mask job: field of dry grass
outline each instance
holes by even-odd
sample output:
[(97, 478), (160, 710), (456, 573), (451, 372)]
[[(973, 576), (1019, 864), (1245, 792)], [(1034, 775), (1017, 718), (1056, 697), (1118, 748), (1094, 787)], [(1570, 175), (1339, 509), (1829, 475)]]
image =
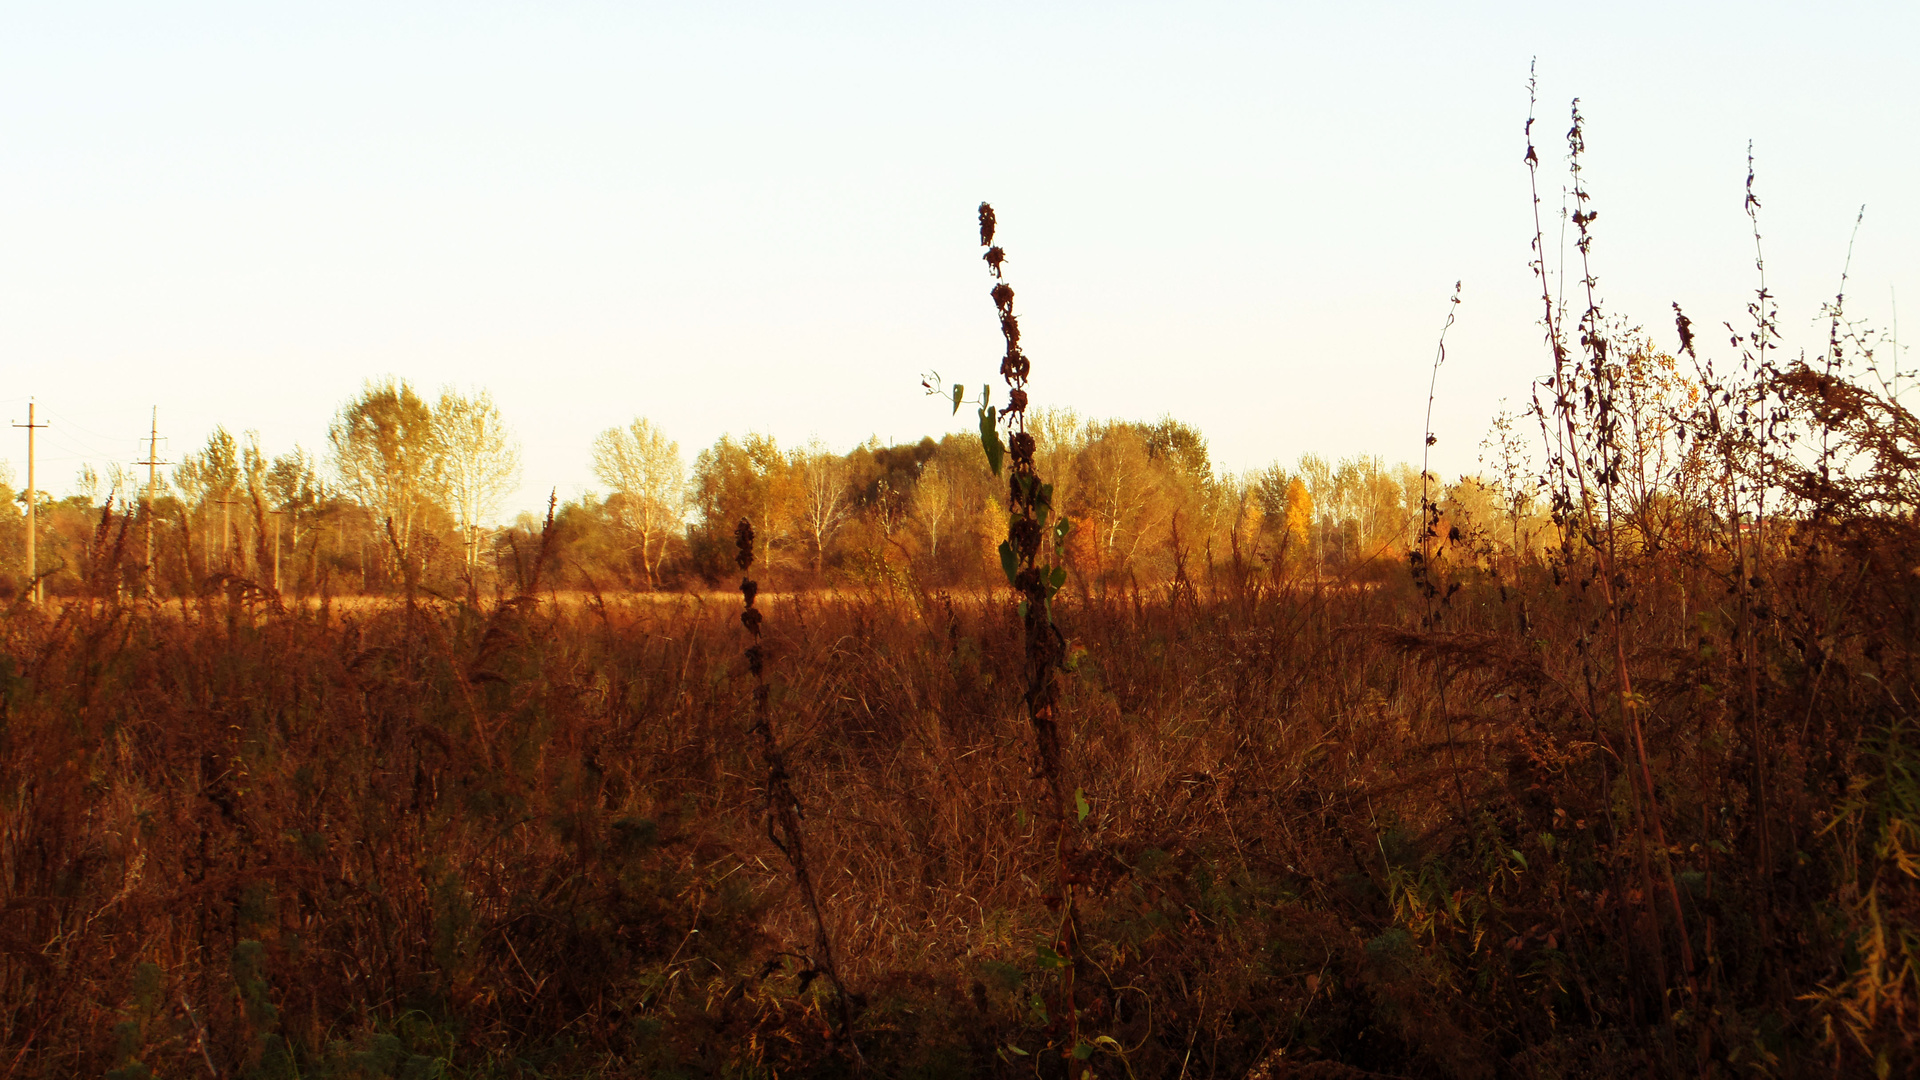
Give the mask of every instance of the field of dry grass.
[[(104, 510), (65, 598), (0, 611), (0, 1077), (904, 1077), (1425, 1078), (1910, 1075), (1920, 1066), (1920, 431), (1834, 299), (1826, 353), (1783, 360), (1764, 283), (1719, 375), (1676, 306), (1679, 356), (1658, 354), (1599, 310), (1588, 267), (1590, 209), (1573, 213), (1585, 307), (1555, 297), (1538, 231), (1534, 248), (1553, 372), (1533, 384), (1543, 462), (1502, 477), (1511, 544), (1448, 512), (1419, 473), (1418, 526), (1371, 566), (1304, 560), (1312, 515), (1295, 516), (1264, 550), (1257, 529), (1200, 558), (1171, 529), (1169, 575), (1073, 577), (1071, 528), (1026, 421), (1028, 371), (989, 206), (980, 231), (1004, 340), (1005, 411), (974, 401), (1006, 538), (971, 582), (1002, 572), (1009, 588), (941, 593), (907, 561), (832, 591), (757, 594), (753, 522), (703, 515), (709, 568), (736, 549), (741, 592), (668, 597), (552, 592), (566, 548), (564, 515), (513, 544), (516, 595), (461, 602), (433, 593), (387, 523), (400, 598), (287, 601), (229, 572), (154, 606), (127, 598), (127, 523)], [(1573, 206), (1584, 208), (1578, 110), (1569, 137)]]
[[(1836, 531), (1782, 562), (1752, 666), (1719, 576), (1677, 558), (1638, 566), (1628, 635), (1656, 805), (1633, 783), (1631, 738), (1595, 643), (1593, 590), (1540, 564), (1455, 572), (1437, 626), (1416, 587), (1269, 589), (1257, 581), (1057, 602), (1066, 643), (1060, 712), (1076, 836), (1078, 1063), (1061, 1040), (1054, 845), (1040, 813), (1021, 672), (1021, 627), (1003, 599), (785, 596), (764, 601), (771, 699), (866, 1073), (890, 1076), (1288, 1076), (1820, 1075), (1912, 1066), (1916, 1032), (1913, 684), (1920, 592), (1911, 526)], [(0, 1076), (800, 1076), (850, 1073), (787, 864), (767, 834), (766, 769), (748, 741), (752, 692), (736, 603), (519, 599), (480, 610), (422, 602), (282, 610), (215, 596), (155, 613), (105, 597), (50, 610), (16, 605), (0, 623)], [(1751, 677), (1761, 714), (1746, 716), (1739, 688)]]

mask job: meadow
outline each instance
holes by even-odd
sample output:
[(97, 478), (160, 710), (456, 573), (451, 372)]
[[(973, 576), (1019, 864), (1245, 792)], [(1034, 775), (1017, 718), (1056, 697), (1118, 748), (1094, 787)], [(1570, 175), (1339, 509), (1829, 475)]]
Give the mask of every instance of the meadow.
[[(1539, 464), (1476, 514), (1419, 470), (1396, 539), (1336, 560), (1282, 485), (1271, 524), (1201, 542), (1173, 515), (1152, 571), (1101, 563), (1027, 419), (1026, 358), (988, 206), (981, 235), (1006, 345), (1002, 412), (981, 392), (975, 468), (994, 486), (996, 533), (947, 552), (973, 569), (888, 555), (889, 533), (822, 590), (824, 547), (783, 567), (750, 513), (707, 521), (704, 585), (670, 596), (604, 584), (561, 514), (522, 527), (492, 591), (425, 580), (388, 516), (392, 573), (378, 596), (338, 596), (325, 576), (281, 594), (261, 575), (209, 570), (182, 525), (176, 588), (148, 593), (132, 566), (148, 513), (99, 509), (57, 596), (38, 604), (23, 587), (0, 622), (0, 1077), (980, 1076), (1230, 1078), (1909, 1075), (1920, 1063), (1920, 670), (1920, 426), (1888, 389), (1837, 295), (1826, 349), (1786, 355), (1760, 287), (1753, 320), (1716, 365), (1676, 308), (1674, 353), (1654, 352), (1586, 299), (1558, 297), (1539, 255), (1550, 370), (1536, 386)], [(1575, 172), (1573, 225), (1584, 257), (1591, 218)]]
[[(1865, 537), (1830, 549), (1776, 598), (1775, 624), (1749, 667), (1721, 578), (1704, 571), (1647, 587), (1630, 620), (1653, 798), (1637, 788), (1629, 737), (1583, 639), (1583, 590), (1539, 567), (1466, 579), (1427, 632), (1415, 588), (1237, 587), (1061, 604), (1070, 647), (1061, 699), (1081, 898), (1076, 1006), (1098, 1075), (1248, 1075), (1561, 1076), (1704, 1070), (1789, 1075), (1912, 1061), (1915, 745), (1908, 723), (1918, 583), (1910, 546)], [(182, 617), (102, 600), (6, 621), (4, 1043), (14, 1075), (840, 1075), (851, 1069), (789, 867), (766, 833), (765, 767), (745, 737), (752, 696), (736, 608), (711, 602), (546, 604), (533, 595), (487, 610), (427, 602), (337, 614), (211, 597)], [(767, 606), (768, 668), (826, 922), (853, 1005), (852, 1040), (874, 1075), (1061, 1075), (1053, 842), (1035, 790), (1016, 620), (1001, 602), (801, 596)], [(1765, 714), (1743, 716), (1741, 684), (1752, 674)]]

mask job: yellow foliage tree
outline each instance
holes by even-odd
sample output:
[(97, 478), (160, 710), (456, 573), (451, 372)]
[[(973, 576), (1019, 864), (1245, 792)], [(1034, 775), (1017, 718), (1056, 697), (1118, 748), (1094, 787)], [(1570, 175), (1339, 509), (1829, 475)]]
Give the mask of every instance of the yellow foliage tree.
[(1283, 553), (1297, 553), (1303, 557), (1311, 551), (1311, 540), (1314, 515), (1314, 503), (1308, 488), (1301, 478), (1295, 476), (1287, 486), (1285, 516), (1282, 532)]

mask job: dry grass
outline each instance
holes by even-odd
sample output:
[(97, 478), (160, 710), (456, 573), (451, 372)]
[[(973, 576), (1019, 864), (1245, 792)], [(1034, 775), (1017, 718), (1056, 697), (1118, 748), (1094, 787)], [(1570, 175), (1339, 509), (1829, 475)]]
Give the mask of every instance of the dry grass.
[[(405, 602), (284, 605), (256, 585), (222, 576), (199, 597), (151, 608), (117, 599), (125, 530), (104, 516), (88, 550), (83, 597), (53, 610), (18, 602), (0, 625), (0, 1077), (829, 1076), (861, 1068), (889, 1076), (1460, 1077), (1909, 1075), (1920, 1065), (1920, 422), (1844, 362), (1840, 295), (1821, 367), (1782, 362), (1764, 282), (1729, 375), (1697, 356), (1685, 315), (1676, 324), (1696, 377), (1682, 399), (1595, 301), (1578, 113), (1569, 137), (1584, 302), (1570, 314), (1535, 246), (1554, 374), (1536, 385), (1553, 543), (1519, 545), (1504, 551), (1426, 509), (1410, 576), (1361, 565), (1337, 581), (1291, 573), (1285, 551), (1204, 568), (1178, 554), (1169, 582), (1058, 593), (1064, 533), (1043, 553), (1049, 496), (1014, 401), (1005, 574), (1019, 595), (932, 592), (908, 570), (865, 592), (764, 594), (688, 596), (667, 600), (543, 590), (554, 517), (517, 597), (488, 605), (431, 599), (409, 572)], [(1027, 372), (1004, 281), (995, 286), (1014, 392)], [(999, 446), (992, 410), (981, 401), (983, 446)]]
[[(1647, 592), (1630, 633), (1671, 852), (1704, 985), (1686, 1001), (1638, 926), (1664, 915), (1638, 888), (1617, 725), (1586, 681), (1580, 594), (1539, 567), (1457, 579), (1444, 634), (1414, 631), (1428, 601), (1411, 587), (1226, 591), (1059, 604), (1070, 648), (1060, 707), (1070, 790), (1081, 792), (1082, 1018), (1100, 1074), (1234, 1076), (1319, 1060), (1402, 1076), (1541, 1076), (1710, 1070), (1795, 1073), (1822, 1062), (1913, 1062), (1916, 903), (1909, 720), (1917, 580), (1909, 530), (1837, 544), (1783, 603), (1763, 674), (1776, 794), (1756, 806), (1717, 582), (1706, 571)], [(527, 1075), (797, 1075), (838, 1072), (821, 985), (801, 986), (813, 932), (765, 827), (737, 605), (609, 601), (278, 612), (214, 602), (156, 615), (106, 601), (10, 612), (2, 627), (0, 1075)], [(930, 606), (802, 595), (765, 600), (772, 694), (826, 914), (867, 1058), (881, 1075), (1060, 1074), (1045, 1010), (1055, 918), (1040, 900), (1056, 854), (1033, 777), (1018, 620), (999, 603), (937, 598)], [(1796, 654), (1790, 603), (1827, 613), (1821, 667)], [(1765, 881), (1751, 856), (1762, 817), (1786, 854)]]

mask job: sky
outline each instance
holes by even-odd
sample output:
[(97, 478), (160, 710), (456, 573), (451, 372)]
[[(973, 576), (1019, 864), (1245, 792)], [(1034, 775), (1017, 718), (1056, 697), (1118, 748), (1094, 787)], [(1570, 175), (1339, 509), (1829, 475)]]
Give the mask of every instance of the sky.
[[(524, 479), (501, 516), (590, 490), (594, 433), (646, 415), (693, 455), (724, 432), (765, 431), (783, 444), (910, 440), (971, 424), (920, 392), (921, 375), (995, 384), (1000, 344), (974, 217), (982, 198), (995, 204), (1039, 404), (1129, 420), (1173, 416), (1201, 429), (1221, 470), (1364, 453), (1418, 462), (1436, 341), (1456, 279), (1463, 294), (1434, 399), (1435, 467), (1472, 472), (1491, 416), (1522, 402), (1545, 365), (1524, 147), (1529, 63), (1538, 63), (1543, 212), (1557, 270), (1568, 106), (1577, 95), (1587, 122), (1586, 179), (1599, 212), (1592, 261), (1604, 303), (1671, 349), (1673, 301), (1703, 327), (1742, 321), (1757, 280), (1743, 188), (1752, 141), (1766, 268), (1789, 342), (1818, 349), (1859, 209), (1847, 307), (1885, 332), (1903, 306), (1920, 341), (1920, 64), (1920, 4), (1168, 4), (436, 3), (4, 3), (0, 13), (0, 420), (23, 423), (30, 396), (41, 420), (40, 486), (67, 492), (80, 465), (138, 461), (154, 407), (169, 461), (201, 445), (215, 424), (324, 454), (328, 419), (371, 376), (491, 391), (523, 446)], [(25, 432), (7, 430), (0, 454), (24, 482)]]

